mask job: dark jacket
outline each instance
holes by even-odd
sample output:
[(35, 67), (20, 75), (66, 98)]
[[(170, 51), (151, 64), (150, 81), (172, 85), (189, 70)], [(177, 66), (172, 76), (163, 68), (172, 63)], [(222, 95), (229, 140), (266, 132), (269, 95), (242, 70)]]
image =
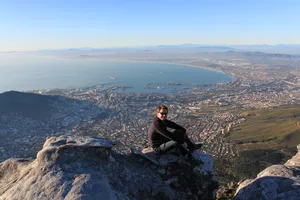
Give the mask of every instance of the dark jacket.
[[(164, 143), (173, 140), (182, 143), (183, 136), (186, 131), (186, 129), (179, 125), (167, 119), (163, 121), (161, 120), (157, 117), (155, 117), (153, 121), (148, 130), (148, 137), (151, 147), (154, 148), (158, 147), (162, 144)], [(176, 129), (174, 130), (177, 131), (177, 134), (174, 133), (167, 130), (167, 127), (172, 129)], [(183, 134), (178, 134), (178, 132), (179, 131)]]

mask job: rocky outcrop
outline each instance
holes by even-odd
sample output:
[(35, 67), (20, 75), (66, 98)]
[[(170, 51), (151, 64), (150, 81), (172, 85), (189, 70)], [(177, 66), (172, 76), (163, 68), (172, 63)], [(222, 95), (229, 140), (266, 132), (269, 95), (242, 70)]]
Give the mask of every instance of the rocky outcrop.
[(213, 179), (212, 160), (210, 156), (196, 152), (194, 156), (202, 159), (201, 161), (189, 164), (177, 156), (169, 155), (158, 159), (158, 164), (144, 157), (144, 152), (139, 155), (135, 153), (126, 155), (122, 155), (114, 151), (115, 143), (106, 139), (83, 137), (62, 136), (48, 138), (44, 144), (42, 150), (38, 152), (37, 156), (35, 160), (22, 159), (8, 159), (0, 164), (0, 200), (25, 199), (76, 199), (146, 199), (212, 199), (215, 186)]
[(235, 200), (250, 200), (254, 199), (261, 200), (296, 200), (300, 199), (300, 145), (297, 145), (298, 152), (293, 158), (289, 160), (283, 165), (274, 165), (267, 168), (258, 174), (255, 179), (248, 179), (242, 182), (239, 186), (236, 193)]
[(194, 151), (192, 154), (192, 158), (188, 159), (182, 156), (179, 156), (176, 151), (171, 152), (158, 156), (153, 153), (152, 148), (147, 148), (140, 151), (136, 149), (132, 148), (131, 150), (133, 154), (137, 155), (142, 158), (143, 162), (148, 161), (148, 163), (152, 165), (152, 168), (156, 170), (161, 176), (165, 183), (178, 191), (185, 192), (189, 194), (186, 198), (191, 199), (213, 199), (215, 195), (215, 190), (217, 186), (217, 183), (213, 168), (213, 160), (211, 156), (200, 152), (201, 151)]
[(199, 151), (194, 151), (192, 154), (192, 163), (188, 161), (182, 157), (177, 155), (175, 151), (168, 154), (166, 154), (158, 156), (154, 154), (152, 148), (146, 148), (141, 151), (138, 150), (134, 148), (131, 148), (132, 153), (139, 155), (146, 159), (150, 161), (154, 164), (162, 168), (167, 167), (173, 164), (177, 164), (181, 163), (183, 164), (190, 165), (195, 173), (202, 176), (203, 175), (212, 175), (212, 178), (216, 180), (215, 176), (214, 175), (213, 164), (213, 160), (211, 156), (207, 154), (203, 153)]

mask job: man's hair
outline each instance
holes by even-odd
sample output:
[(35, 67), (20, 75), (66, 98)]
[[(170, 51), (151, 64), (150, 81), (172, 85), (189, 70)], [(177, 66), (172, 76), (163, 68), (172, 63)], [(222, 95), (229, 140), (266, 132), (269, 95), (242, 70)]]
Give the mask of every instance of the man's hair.
[(168, 110), (168, 107), (167, 106), (162, 104), (162, 105), (157, 106), (156, 111), (157, 112), (158, 112), (162, 109)]

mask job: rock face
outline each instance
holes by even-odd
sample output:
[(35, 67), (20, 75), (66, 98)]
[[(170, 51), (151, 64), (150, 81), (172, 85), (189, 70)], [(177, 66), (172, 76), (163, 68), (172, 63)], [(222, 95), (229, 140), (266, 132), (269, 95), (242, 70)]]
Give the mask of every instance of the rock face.
[(178, 155), (176, 151), (165, 154), (158, 156), (153, 153), (152, 148), (147, 148), (140, 151), (136, 149), (132, 148), (131, 150), (133, 154), (137, 155), (152, 164), (152, 168), (156, 170), (161, 176), (165, 182), (166, 185), (169, 185), (179, 191), (187, 191), (189, 195), (185, 198), (192, 199), (214, 199), (214, 194), (213, 190), (216, 189), (217, 185), (216, 177), (215, 177), (213, 169), (213, 160), (211, 156), (195, 150), (192, 154), (192, 159), (190, 160)]
[[(178, 162), (185, 162), (184, 159), (180, 160), (180, 156), (177, 156), (172, 154), (168, 154), (157, 156), (153, 153), (152, 148), (147, 148), (140, 151), (136, 149), (132, 148), (131, 150), (133, 154), (139, 155), (159, 166), (162, 167), (168, 166), (173, 163), (178, 164)], [(213, 179), (214, 178), (213, 161), (212, 157), (210, 155), (202, 153), (198, 151), (194, 151), (192, 154), (193, 160), (194, 160), (193, 171), (200, 175), (209, 175), (209, 174), (213, 175)]]
[(256, 178), (252, 180), (248, 179), (241, 183), (236, 193), (235, 199), (248, 200), (256, 199), (259, 200), (300, 200), (300, 145), (297, 145), (298, 152), (293, 158), (289, 160), (283, 165), (274, 165), (267, 168), (258, 174)]
[[(157, 164), (146, 158), (135, 153), (128, 155), (122, 155), (114, 152), (113, 148), (115, 144), (112, 141), (100, 138), (63, 136), (48, 138), (43, 146), (43, 150), (39, 151), (35, 160), (19, 159), (8, 159), (0, 164), (0, 200), (25, 199), (53, 199), (57, 200), (102, 199), (184, 199), (209, 199), (213, 198), (213, 192), (214, 188), (212, 165), (212, 161), (210, 157), (196, 153), (199, 157), (206, 158), (205, 164), (199, 162), (193, 166), (180, 163), (180, 159), (175, 156), (169, 160), (165, 158), (160, 158)], [(191, 184), (187, 179), (191, 180), (193, 178), (192, 182), (198, 184)]]

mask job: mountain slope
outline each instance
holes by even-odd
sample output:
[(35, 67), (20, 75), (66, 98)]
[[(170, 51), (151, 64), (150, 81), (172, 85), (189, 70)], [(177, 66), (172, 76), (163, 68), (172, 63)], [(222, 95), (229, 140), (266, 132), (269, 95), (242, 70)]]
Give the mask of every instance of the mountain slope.
[(24, 116), (33, 118), (37, 118), (37, 119), (46, 117), (50, 115), (51, 115), (51, 111), (52, 109), (51, 104), (52, 104), (60, 98), (57, 96), (49, 96), (31, 93), (20, 92), (16, 91), (8, 91), (10, 92), (5, 92), (0, 94), (0, 115), (3, 115), (11, 113), (17, 113)]

